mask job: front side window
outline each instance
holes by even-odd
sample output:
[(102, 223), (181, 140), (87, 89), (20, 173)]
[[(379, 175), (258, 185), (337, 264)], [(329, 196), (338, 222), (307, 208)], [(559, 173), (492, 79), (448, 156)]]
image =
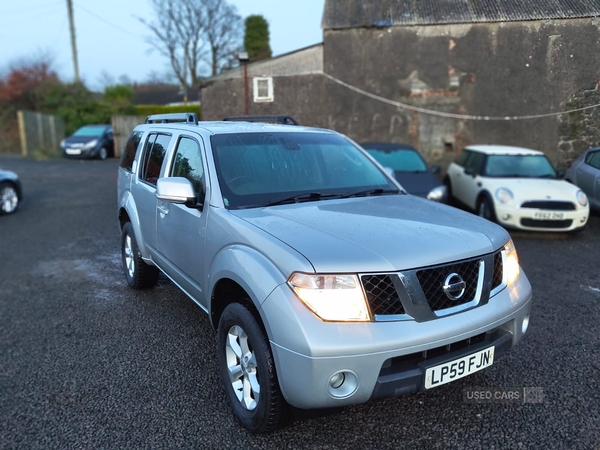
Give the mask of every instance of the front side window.
[(478, 152), (472, 152), (464, 168), (468, 168), (472, 170), (474, 174), (481, 175), (483, 171), (483, 167), (486, 156), (485, 154)]
[(288, 132), (271, 133), (247, 133), (215, 135), (211, 137), (214, 160), (225, 205), (230, 208), (242, 208), (264, 206), (290, 199), (297, 201), (319, 200), (327, 198), (340, 197), (373, 191), (374, 194), (389, 193), (398, 194), (399, 190), (392, 184), (381, 170), (358, 148), (348, 140), (339, 135), (319, 132), (304, 133)]
[(189, 180), (194, 188), (197, 197), (201, 202), (204, 198), (205, 190), (204, 171), (200, 146), (196, 140), (186, 137), (182, 137), (178, 143), (171, 171), (170, 176), (175, 177), (183, 177)]
[(171, 139), (171, 135), (151, 133), (146, 144), (144, 159), (144, 164), (142, 170), (142, 180), (155, 186), (160, 175), (161, 168), (165, 158), (167, 148)]
[(456, 160), (455, 162), (459, 165), (465, 167), (470, 156), (474, 153), (468, 150), (463, 150)]
[(485, 171), (485, 175), (491, 177), (529, 178), (557, 178), (557, 174), (555, 169), (545, 155), (488, 155)]

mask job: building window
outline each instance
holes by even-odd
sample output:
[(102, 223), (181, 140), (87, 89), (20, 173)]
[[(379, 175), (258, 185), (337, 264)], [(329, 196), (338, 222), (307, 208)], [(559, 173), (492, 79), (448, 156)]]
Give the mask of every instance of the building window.
[(254, 102), (274, 102), (273, 87), (273, 81), (272, 77), (263, 77), (259, 78), (253, 78), (254, 96)]

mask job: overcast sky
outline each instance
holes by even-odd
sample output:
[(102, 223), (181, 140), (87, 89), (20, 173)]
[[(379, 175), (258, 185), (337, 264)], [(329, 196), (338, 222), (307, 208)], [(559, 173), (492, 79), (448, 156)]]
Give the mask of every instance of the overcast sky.
[[(162, 75), (169, 70), (168, 61), (152, 50), (146, 39), (151, 33), (136, 17), (152, 18), (152, 10), (148, 0), (73, 0), (80, 76), (91, 89), (101, 89), (107, 78), (117, 80), (125, 74), (131, 81), (143, 82), (153, 70)], [(67, 0), (27, 0), (15, 1), (1, 0), (0, 5), (0, 16), (3, 20), (0, 30), (0, 70), (4, 72), (9, 65), (25, 58), (33, 58), (42, 53), (50, 54), (55, 64), (55, 69), (64, 81), (72, 81), (74, 76), (67, 9)], [(322, 41), (321, 21), (325, 0), (229, 0), (237, 9), (242, 18), (255, 14), (263, 15), (269, 23), (271, 48), (275, 57)]]

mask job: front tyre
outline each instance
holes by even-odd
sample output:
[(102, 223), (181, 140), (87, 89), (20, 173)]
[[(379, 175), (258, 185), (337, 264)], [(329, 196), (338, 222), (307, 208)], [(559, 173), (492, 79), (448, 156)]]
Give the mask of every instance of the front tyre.
[(19, 196), (17, 191), (13, 184), (6, 182), (2, 182), (0, 185), (0, 215), (10, 214), (14, 212), (17, 208), (19, 203)]
[(219, 322), (218, 331), (218, 356), (219, 368), (229, 402), (238, 421), (249, 430), (256, 433), (266, 433), (274, 431), (285, 425), (289, 416), (289, 407), (282, 395), (279, 385), (269, 342), (257, 320), (248, 308), (238, 303), (232, 303), (226, 307)]
[(124, 272), (128, 285), (134, 289), (142, 289), (154, 286), (157, 282), (159, 274), (159, 269), (155, 266), (149, 265), (144, 262), (139, 251), (131, 223), (127, 221), (122, 230), (121, 246), (122, 254), (122, 264)]
[(496, 217), (493, 205), (491, 199), (486, 195), (482, 195), (479, 200), (477, 204), (477, 214), (481, 217), (486, 219), (492, 222), (496, 222)]
[(108, 156), (108, 152), (106, 148), (105, 146), (101, 147), (98, 153), (98, 158), (101, 160), (106, 160)]

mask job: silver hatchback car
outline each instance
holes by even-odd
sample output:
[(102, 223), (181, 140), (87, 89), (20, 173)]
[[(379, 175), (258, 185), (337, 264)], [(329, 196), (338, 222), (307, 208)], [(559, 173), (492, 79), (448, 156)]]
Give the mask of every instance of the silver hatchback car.
[(126, 146), (118, 173), (118, 218), (122, 235), (122, 260), (126, 281), (135, 290), (155, 285), (160, 270), (207, 313), (217, 332), (218, 367), (235, 417), (249, 430), (259, 433), (272, 431), (284, 425), (292, 407), (307, 409), (339, 407), (434, 388), (484, 369), (521, 340), (528, 327), (532, 292), (508, 233), (497, 225), (457, 209), (407, 194), (364, 150), (343, 135), (330, 130), (284, 125), (236, 122), (198, 122), (194, 114), (156, 115), (134, 129)]

